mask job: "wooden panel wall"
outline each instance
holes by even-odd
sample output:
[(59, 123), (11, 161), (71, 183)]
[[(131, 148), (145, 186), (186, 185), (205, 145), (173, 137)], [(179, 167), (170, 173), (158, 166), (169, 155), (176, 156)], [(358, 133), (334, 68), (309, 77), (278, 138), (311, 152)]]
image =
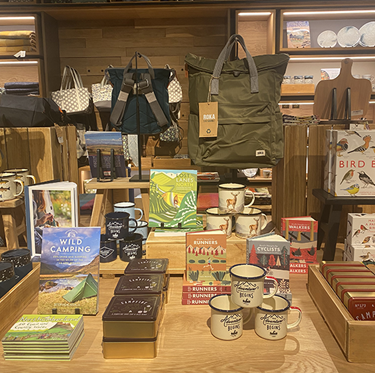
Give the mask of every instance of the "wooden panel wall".
[[(217, 58), (227, 39), (227, 18), (187, 18), (181, 19), (169, 18), (167, 19), (125, 19), (120, 21), (84, 22), (60, 22), (59, 27), (60, 59), (62, 69), (66, 64), (74, 67), (81, 73), (85, 87), (91, 88), (91, 84), (100, 82), (106, 67), (110, 64), (117, 67), (125, 66), (136, 51), (148, 56), (154, 68), (163, 68), (167, 63), (177, 71), (177, 76), (182, 86), (183, 92), (183, 99), (180, 124), (185, 134), (179, 154), (187, 154), (187, 123), (189, 110), (188, 87), (188, 79), (185, 75), (184, 60), (185, 55), (189, 52), (211, 58)], [(173, 155), (177, 149), (175, 144), (171, 145), (166, 143), (160, 144), (157, 139), (148, 138), (146, 154), (151, 155)], [(139, 67), (147, 67), (141, 58)]]

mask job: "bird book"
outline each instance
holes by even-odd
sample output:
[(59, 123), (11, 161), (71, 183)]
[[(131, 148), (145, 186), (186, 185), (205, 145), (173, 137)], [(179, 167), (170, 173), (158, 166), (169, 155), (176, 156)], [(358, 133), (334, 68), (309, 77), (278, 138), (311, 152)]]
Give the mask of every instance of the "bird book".
[(375, 196), (375, 130), (332, 130), (332, 145), (330, 151), (331, 171), (329, 192), (336, 196), (356, 197), (357, 196)]
[(281, 223), (282, 234), (284, 238), (290, 242), (290, 273), (308, 273), (308, 265), (313, 264), (317, 264), (317, 246), (318, 222), (310, 216), (306, 216), (304, 217), (282, 218)]
[(155, 169), (150, 171), (150, 194), (149, 217), (149, 226), (163, 228), (193, 228), (197, 226), (197, 170), (159, 170)]
[(371, 264), (375, 264), (375, 244), (371, 243), (365, 244), (350, 244), (346, 239), (345, 241), (344, 250), (344, 254), (346, 258), (346, 261), (359, 261), (367, 265)]
[(43, 314), (76, 314), (95, 315), (98, 311), (98, 298), (99, 266), (100, 258), (99, 254), (100, 244), (100, 227), (80, 227), (78, 228), (45, 228), (43, 236), (40, 273), (40, 280), (38, 302), (38, 313)]
[(347, 229), (346, 242), (350, 245), (375, 245), (375, 214), (357, 213), (348, 213)]
[(29, 249), (32, 257), (40, 257), (42, 246), (43, 233), (45, 228), (58, 227), (74, 227), (78, 226), (78, 210), (77, 185), (72, 182), (65, 182), (49, 182), (25, 186), (25, 211), (26, 221), (27, 243)]
[[(277, 278), (278, 283), (278, 294), (289, 300), (293, 299), (289, 284), (290, 256), (290, 243), (280, 235), (270, 233), (246, 239), (246, 259), (247, 263), (258, 265), (266, 269), (267, 275)], [(272, 281), (266, 279), (264, 285), (265, 289), (269, 291), (273, 285)]]
[(187, 280), (196, 284), (198, 283), (206, 285), (224, 285), (228, 280), (230, 285), (230, 280), (229, 275), (226, 269), (226, 233), (220, 230), (207, 230), (209, 231), (193, 232), (186, 233), (186, 266)]

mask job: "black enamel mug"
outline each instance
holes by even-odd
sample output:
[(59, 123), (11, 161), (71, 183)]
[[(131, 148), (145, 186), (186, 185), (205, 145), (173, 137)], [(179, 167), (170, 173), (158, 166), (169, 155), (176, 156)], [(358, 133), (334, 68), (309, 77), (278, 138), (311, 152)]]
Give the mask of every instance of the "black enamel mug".
[(117, 244), (116, 240), (111, 239), (113, 240), (108, 239), (106, 235), (102, 234), (101, 236), (100, 245), (100, 262), (102, 263), (106, 263), (114, 261), (117, 257)]
[[(106, 235), (108, 239), (114, 239), (116, 240), (123, 239), (130, 236), (134, 233), (137, 228), (137, 222), (134, 218), (130, 218), (130, 214), (123, 212), (112, 212), (105, 215), (106, 223)], [(129, 226), (129, 221), (134, 221), (134, 225)]]
[(119, 241), (120, 258), (122, 261), (129, 262), (134, 259), (138, 259), (142, 258), (142, 244), (143, 236), (140, 234), (136, 233), (132, 235), (132, 236)]

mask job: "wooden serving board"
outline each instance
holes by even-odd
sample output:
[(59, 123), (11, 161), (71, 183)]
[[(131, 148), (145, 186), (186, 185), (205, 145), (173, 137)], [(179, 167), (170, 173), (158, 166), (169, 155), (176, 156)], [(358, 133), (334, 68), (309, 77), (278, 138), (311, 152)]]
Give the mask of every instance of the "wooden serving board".
[(371, 97), (372, 89), (371, 82), (366, 79), (357, 79), (352, 76), (351, 72), (353, 61), (348, 58), (343, 60), (342, 59), (340, 74), (334, 79), (320, 81), (316, 87), (314, 103), (314, 114), (320, 119), (330, 119), (332, 103), (332, 91), (335, 87), (337, 90), (337, 119), (344, 119), (346, 102), (346, 92), (347, 88), (351, 87), (351, 105), (352, 117), (362, 117), (366, 115), (369, 107), (369, 101)]

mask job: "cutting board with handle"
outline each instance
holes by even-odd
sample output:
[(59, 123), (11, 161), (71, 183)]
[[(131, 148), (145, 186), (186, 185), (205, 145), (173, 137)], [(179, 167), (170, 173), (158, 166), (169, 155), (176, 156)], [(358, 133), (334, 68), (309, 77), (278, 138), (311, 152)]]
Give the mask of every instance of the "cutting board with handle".
[(347, 98), (347, 88), (351, 88), (351, 117), (363, 117), (367, 114), (372, 91), (372, 85), (370, 81), (366, 79), (356, 79), (351, 75), (353, 60), (348, 58), (341, 61), (341, 68), (340, 73), (335, 79), (329, 80), (323, 80), (318, 83), (315, 90), (314, 107), (314, 114), (320, 119), (331, 119), (332, 97), (332, 92), (334, 88), (336, 88), (337, 96), (337, 118), (333, 119), (345, 119), (345, 110)]

